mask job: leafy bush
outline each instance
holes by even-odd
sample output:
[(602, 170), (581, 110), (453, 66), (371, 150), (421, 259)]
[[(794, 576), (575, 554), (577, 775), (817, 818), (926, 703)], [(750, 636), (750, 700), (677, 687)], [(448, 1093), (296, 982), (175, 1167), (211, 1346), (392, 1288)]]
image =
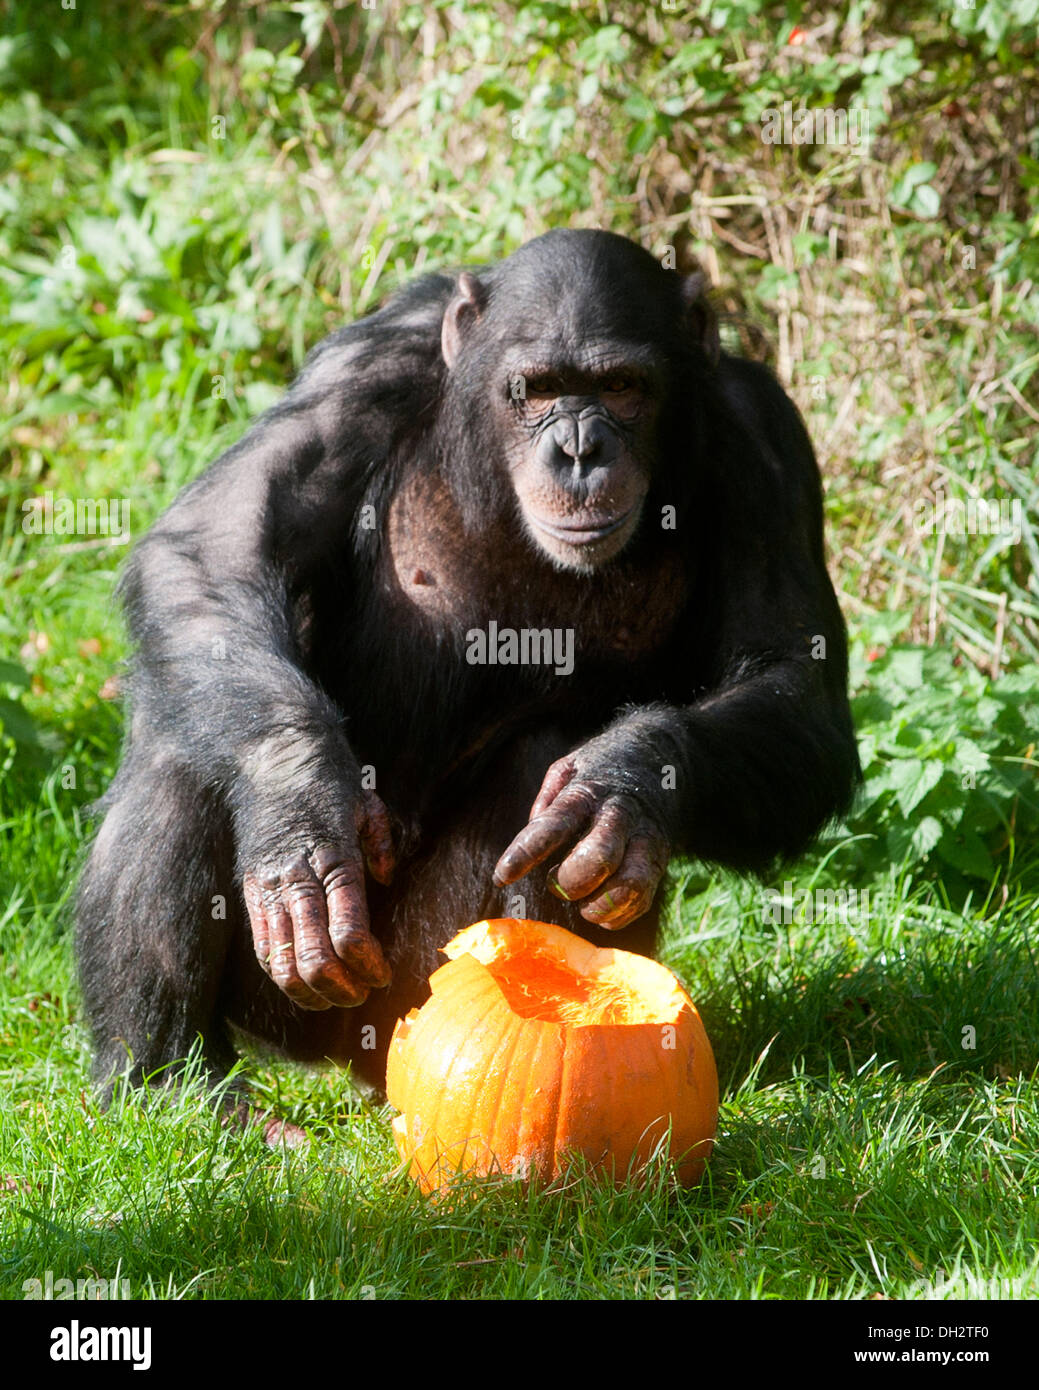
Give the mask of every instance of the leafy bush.
[(853, 832), (874, 837), (884, 846), (884, 857), (914, 870), (927, 865), (931, 874), (941, 874), (951, 896), (1007, 876), (1020, 846), (1034, 844), (1039, 838), (1039, 790), (1036, 745), (1039, 734), (1039, 668), (1031, 666), (994, 682), (947, 648), (891, 647), (857, 652), (853, 714), (860, 731), (860, 749), (865, 779), (860, 808), (849, 822)]

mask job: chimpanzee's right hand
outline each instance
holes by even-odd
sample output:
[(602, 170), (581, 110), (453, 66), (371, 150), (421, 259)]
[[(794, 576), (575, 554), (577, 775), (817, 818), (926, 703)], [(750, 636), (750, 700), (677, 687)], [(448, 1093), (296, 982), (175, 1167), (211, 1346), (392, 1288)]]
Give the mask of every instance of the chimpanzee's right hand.
[(385, 987), (392, 976), (378, 941), (370, 932), (365, 886), (365, 866), (378, 883), (388, 883), (394, 868), (392, 832), (386, 807), (372, 791), (357, 794), (353, 832), (330, 838), (322, 836), (308, 849), (286, 857), (264, 856), (243, 876), (243, 888), (258, 961), (275, 982), (296, 1004), (313, 1011), (362, 1004), (372, 988)]

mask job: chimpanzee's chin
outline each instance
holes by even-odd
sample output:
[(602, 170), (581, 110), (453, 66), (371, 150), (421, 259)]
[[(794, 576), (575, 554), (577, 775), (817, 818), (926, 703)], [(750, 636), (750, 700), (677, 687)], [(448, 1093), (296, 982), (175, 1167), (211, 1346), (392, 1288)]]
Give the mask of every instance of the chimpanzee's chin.
[(621, 554), (629, 545), (639, 522), (640, 508), (636, 506), (621, 518), (580, 527), (572, 524), (572, 518), (564, 526), (532, 517), (528, 517), (528, 526), (536, 544), (558, 569), (586, 574), (594, 573)]
[(593, 543), (571, 544), (543, 534), (536, 537), (539, 547), (558, 569), (581, 574), (593, 574), (614, 560), (627, 547), (628, 537), (620, 539), (612, 536)]

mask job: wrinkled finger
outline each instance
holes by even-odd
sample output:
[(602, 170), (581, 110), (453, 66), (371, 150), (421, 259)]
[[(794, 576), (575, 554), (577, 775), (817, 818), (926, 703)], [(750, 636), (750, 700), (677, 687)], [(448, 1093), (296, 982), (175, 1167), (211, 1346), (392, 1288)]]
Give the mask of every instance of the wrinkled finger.
[(336, 954), (329, 938), (328, 919), (324, 884), (305, 857), (295, 860), (283, 876), (287, 881), (282, 887), (281, 900), (287, 906), (292, 925), (295, 948), (295, 968), (303, 983), (317, 996), (331, 1004), (347, 1007), (363, 1002), (364, 994)]
[(494, 882), (501, 887), (515, 881), (584, 829), (594, 811), (594, 803), (590, 792), (586, 789), (576, 792), (568, 788), (553, 804), (550, 810), (530, 821), (516, 837), (499, 860), (494, 873)]
[(269, 951), (266, 961), (261, 962), (277, 986), (293, 1001), (308, 1010), (319, 1011), (329, 1007), (330, 1003), (308, 985), (297, 968), (296, 959), (297, 948), (293, 920), (282, 898), (282, 891), (279, 881), (262, 884), (262, 906), (269, 933)]
[(571, 754), (550, 764), (527, 820), (532, 820), (543, 814), (573, 778), (575, 769), (575, 761)]
[(255, 877), (247, 874), (243, 880), (243, 893), (245, 900), (257, 958), (266, 970), (270, 954), (270, 934), (263, 908), (262, 891)]
[(352, 975), (334, 949), (329, 936), (324, 899), (309, 891), (302, 892), (298, 889), (290, 894), (289, 909), (292, 924), (295, 954), (295, 968), (306, 986), (329, 1005), (351, 1007), (364, 1001), (368, 991)]
[(668, 847), (661, 842), (644, 837), (633, 837), (616, 873), (604, 883), (598, 895), (582, 907), (581, 914), (585, 919), (610, 930), (620, 929), (635, 921), (649, 909), (668, 862)]
[(340, 961), (353, 988), (362, 987), (364, 991), (359, 998), (343, 1003), (362, 1002), (371, 987), (382, 988), (390, 982), (391, 973), (378, 942), (370, 932), (363, 872), (358, 854), (348, 854), (335, 846), (320, 846), (312, 856), (315, 869), (321, 879), (323, 904), (327, 912), (327, 941), (336, 958)]
[(568, 901), (586, 897), (618, 870), (624, 859), (631, 827), (631, 818), (618, 802), (606, 803), (598, 814), (590, 831), (574, 848), (559, 867), (553, 876), (552, 890)]
[(365, 794), (357, 812), (357, 834), (369, 873), (380, 883), (386, 885), (391, 881), (396, 865), (391, 822), (388, 811), (379, 797), (370, 792)]

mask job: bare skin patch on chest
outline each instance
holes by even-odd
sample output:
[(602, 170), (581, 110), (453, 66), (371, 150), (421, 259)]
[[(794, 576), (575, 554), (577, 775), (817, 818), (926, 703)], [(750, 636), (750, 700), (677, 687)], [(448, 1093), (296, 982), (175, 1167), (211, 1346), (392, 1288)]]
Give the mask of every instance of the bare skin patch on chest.
[(536, 556), (518, 521), (513, 528), (501, 521), (475, 544), (466, 536), (458, 508), (446, 485), (433, 474), (412, 478), (393, 499), (387, 523), (382, 580), (402, 612), (410, 611), (436, 624), (441, 620), (455, 628), (485, 625), (492, 620), (501, 628), (573, 628), (578, 655), (636, 659), (661, 647), (669, 639), (684, 603), (688, 580), (679, 555), (667, 546), (648, 564), (617, 563), (590, 577), (560, 572), (547, 565), (535, 585), (528, 577)]

